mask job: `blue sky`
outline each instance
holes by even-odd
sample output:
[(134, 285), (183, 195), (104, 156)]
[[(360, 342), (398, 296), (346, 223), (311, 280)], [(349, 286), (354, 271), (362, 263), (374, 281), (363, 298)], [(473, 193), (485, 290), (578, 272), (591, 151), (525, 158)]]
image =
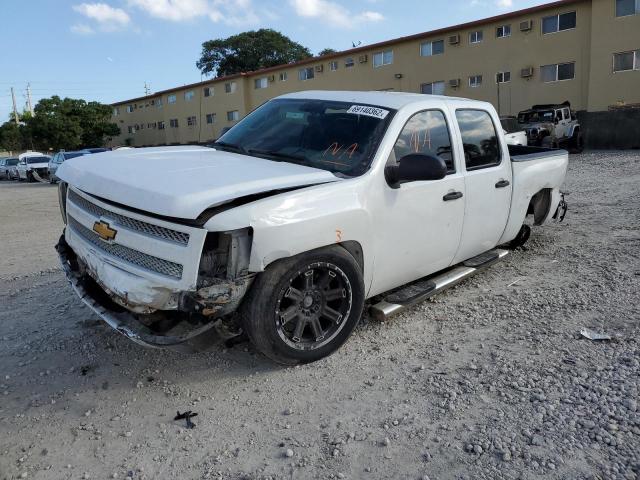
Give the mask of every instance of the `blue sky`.
[(327, 46), (340, 51), (351, 47), (353, 41), (364, 45), (546, 3), (540, 0), (95, 0), (0, 0), (0, 15), (5, 46), (0, 56), (0, 122), (8, 118), (11, 107), (10, 86), (15, 88), (19, 111), (25, 106), (27, 82), (31, 84), (34, 101), (54, 94), (108, 103), (143, 95), (145, 82), (155, 91), (198, 81), (202, 78), (194, 63), (199, 57), (202, 42), (209, 39), (225, 37), (242, 31), (264, 27), (274, 28), (311, 49), (314, 54)]

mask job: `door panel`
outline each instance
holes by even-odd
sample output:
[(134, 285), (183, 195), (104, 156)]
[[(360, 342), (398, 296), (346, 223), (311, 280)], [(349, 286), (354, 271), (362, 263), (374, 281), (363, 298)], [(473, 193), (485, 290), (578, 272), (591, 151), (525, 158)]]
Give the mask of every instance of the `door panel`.
[[(452, 150), (448, 123), (444, 113), (438, 110), (428, 110), (416, 114), (409, 119), (397, 141), (389, 161), (393, 163), (402, 156), (412, 153), (421, 153), (441, 157), (447, 165), (449, 173), (444, 179), (432, 181), (416, 181), (401, 184), (399, 188), (393, 189), (381, 177), (382, 203), (375, 211), (375, 221), (378, 226), (374, 243), (375, 273), (369, 295), (374, 295), (433, 273), (450, 265), (457, 250), (462, 231), (465, 200), (465, 183), (463, 174), (456, 167)], [(460, 195), (450, 195), (451, 199), (445, 201), (444, 197), (456, 192)]]
[(484, 110), (456, 110), (456, 117), (463, 144), (466, 171), (465, 178), (466, 201), (465, 206), (464, 224), (459, 248), (455, 256), (454, 263), (460, 262), (491, 249), (496, 246), (505, 228), (508, 218), (511, 203), (512, 185), (511, 168), (508, 157), (504, 158), (502, 153), (504, 146), (498, 137), (494, 119)]

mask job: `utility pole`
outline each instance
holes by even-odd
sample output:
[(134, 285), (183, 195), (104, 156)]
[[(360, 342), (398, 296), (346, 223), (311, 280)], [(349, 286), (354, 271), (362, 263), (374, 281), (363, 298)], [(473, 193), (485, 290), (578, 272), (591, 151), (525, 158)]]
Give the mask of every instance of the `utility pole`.
[(31, 91), (30, 83), (28, 83), (27, 86), (27, 107), (32, 117), (34, 116), (34, 112), (32, 104)]
[(19, 124), (19, 119), (18, 114), (14, 89), (15, 88), (11, 87), (11, 91), (13, 106), (14, 115), (14, 119), (16, 124)]
[(151, 95), (150, 94), (150, 84), (149, 86), (145, 80), (144, 86), (145, 96)]

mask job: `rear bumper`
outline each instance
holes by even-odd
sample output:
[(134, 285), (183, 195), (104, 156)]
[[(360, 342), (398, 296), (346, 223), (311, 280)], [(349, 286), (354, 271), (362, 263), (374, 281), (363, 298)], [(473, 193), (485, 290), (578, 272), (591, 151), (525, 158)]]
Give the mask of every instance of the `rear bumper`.
[(60, 261), (68, 281), (79, 298), (111, 327), (134, 342), (147, 347), (158, 348), (165, 348), (190, 353), (204, 350), (213, 345), (223, 342), (237, 334), (226, 329), (221, 320), (213, 320), (203, 325), (192, 328), (178, 334), (166, 335), (156, 333), (141, 321), (141, 315), (135, 314), (127, 310), (113, 301), (103, 289), (87, 274), (81, 272), (77, 256), (68, 244), (63, 234), (56, 246)]

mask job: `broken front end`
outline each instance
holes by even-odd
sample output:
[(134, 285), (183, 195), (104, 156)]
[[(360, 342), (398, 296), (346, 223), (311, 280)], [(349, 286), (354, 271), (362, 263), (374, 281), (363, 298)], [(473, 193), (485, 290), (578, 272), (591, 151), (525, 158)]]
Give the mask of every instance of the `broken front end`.
[(65, 229), (56, 248), (68, 280), (81, 299), (112, 327), (137, 343), (152, 347), (164, 347), (187, 351), (200, 350), (235, 335), (233, 324), (223, 322), (222, 318), (236, 310), (253, 280), (253, 274), (248, 272), (252, 235), (250, 228), (226, 232), (207, 232), (199, 221), (188, 223), (138, 212), (90, 195), (61, 183), (59, 189), (59, 198)]

